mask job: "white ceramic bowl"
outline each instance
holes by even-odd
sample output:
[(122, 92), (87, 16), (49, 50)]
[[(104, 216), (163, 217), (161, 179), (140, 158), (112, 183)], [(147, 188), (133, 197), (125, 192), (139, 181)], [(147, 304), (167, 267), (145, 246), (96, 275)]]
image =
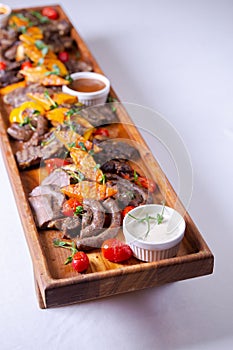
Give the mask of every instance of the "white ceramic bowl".
[(176, 256), (185, 231), (185, 222), (182, 216), (172, 208), (165, 206), (163, 215), (164, 219), (161, 224), (158, 224), (156, 220), (150, 220), (150, 226), (151, 228), (146, 238), (145, 238), (148, 226), (145, 222), (141, 223), (129, 216), (132, 215), (138, 219), (145, 217), (147, 214), (157, 218), (157, 214), (161, 214), (163, 206), (155, 204), (150, 204), (148, 205), (143, 205), (135, 208), (126, 215), (123, 222), (123, 231), (127, 245), (130, 245), (135, 257), (141, 260), (150, 262), (173, 257)]
[(77, 96), (78, 97), (78, 101), (82, 103), (87, 106), (91, 106), (100, 104), (104, 104), (106, 102), (110, 89), (110, 81), (104, 76), (100, 74), (92, 72), (77, 72), (79, 73), (75, 73), (71, 74), (71, 78), (74, 80), (86, 78), (84, 79), (96, 79), (102, 81), (105, 85), (105, 87), (101, 90), (94, 92), (79, 92), (70, 88), (69, 87), (65, 85), (62, 87), (62, 91), (69, 94), (73, 96)]
[(7, 4), (0, 3), (0, 10), (1, 8), (5, 9), (6, 12), (4, 14), (0, 14), (0, 28), (2, 28), (6, 26), (8, 21), (8, 19), (12, 11), (10, 7), (11, 6), (5, 5)]

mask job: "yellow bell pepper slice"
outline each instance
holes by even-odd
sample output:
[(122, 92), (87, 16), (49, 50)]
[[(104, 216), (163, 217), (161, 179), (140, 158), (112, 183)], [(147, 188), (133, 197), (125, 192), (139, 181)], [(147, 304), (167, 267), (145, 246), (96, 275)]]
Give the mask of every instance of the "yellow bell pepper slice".
[(15, 83), (11, 84), (5, 87), (0, 89), (0, 95), (5, 95), (13, 91), (18, 88), (23, 87), (27, 86), (26, 85), (26, 81), (25, 80), (17, 83)]
[(46, 118), (51, 121), (58, 122), (60, 124), (62, 124), (64, 121), (66, 112), (69, 111), (67, 110), (69, 109), (61, 107), (63, 108), (56, 108), (47, 112), (46, 113)]
[(57, 66), (60, 72), (59, 76), (64, 76), (68, 75), (68, 71), (64, 64), (59, 60), (57, 59), (45, 58), (44, 61), (43, 65), (50, 71), (52, 71), (54, 70), (54, 66)]
[(20, 27), (24, 27), (28, 26), (29, 22), (29, 18), (28, 20), (27, 18), (22, 16), (22, 18), (17, 16), (18, 15), (14, 15), (12, 16), (11, 16), (9, 20), (9, 24), (10, 26), (19, 28)]
[(19, 107), (13, 109), (10, 114), (9, 119), (11, 123), (22, 123), (24, 122), (24, 118), (27, 117), (27, 110), (38, 111), (43, 115), (45, 112), (44, 108), (39, 104), (32, 101), (28, 101), (30, 102), (25, 102)]

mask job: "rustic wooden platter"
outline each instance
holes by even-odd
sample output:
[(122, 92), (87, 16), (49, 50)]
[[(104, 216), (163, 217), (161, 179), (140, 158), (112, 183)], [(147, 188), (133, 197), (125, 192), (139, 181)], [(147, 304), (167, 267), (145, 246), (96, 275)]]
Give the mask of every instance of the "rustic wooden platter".
[[(177, 257), (150, 263), (141, 262), (135, 258), (131, 258), (127, 263), (120, 264), (112, 263), (103, 258), (99, 250), (92, 251), (88, 254), (90, 261), (90, 266), (85, 274), (76, 274), (69, 265), (63, 265), (68, 253), (64, 250), (55, 248), (52, 243), (54, 237), (62, 237), (57, 230), (37, 230), (27, 197), (32, 188), (38, 185), (40, 173), (38, 169), (19, 171), (13, 153), (13, 144), (6, 134), (8, 123), (9, 108), (0, 100), (1, 113), (0, 124), (0, 137), (1, 149), (12, 187), (31, 256), (34, 270), (36, 291), (40, 307), (45, 308), (71, 304), (146, 288), (162, 284), (210, 274), (213, 272), (214, 257), (200, 233), (187, 212), (185, 214), (186, 228), (185, 235), (178, 253)], [(184, 210), (172, 187), (142, 138), (129, 116), (123, 108), (119, 108), (117, 112), (120, 122), (118, 126), (119, 130), (119, 137), (127, 138), (143, 145), (141, 159), (147, 158), (146, 164), (140, 160), (139, 165), (149, 177), (156, 179), (159, 189), (155, 195), (154, 201), (159, 203), (165, 194), (167, 205), (173, 207), (175, 202), (180, 211)], [(72, 34), (78, 45), (83, 60), (92, 64), (95, 72), (104, 74), (84, 42), (73, 27)], [(62, 18), (69, 20), (60, 6), (56, 5), (57, 10)], [(117, 97), (115, 93), (111, 88), (111, 97)], [(42, 8), (32, 8), (38, 11)]]

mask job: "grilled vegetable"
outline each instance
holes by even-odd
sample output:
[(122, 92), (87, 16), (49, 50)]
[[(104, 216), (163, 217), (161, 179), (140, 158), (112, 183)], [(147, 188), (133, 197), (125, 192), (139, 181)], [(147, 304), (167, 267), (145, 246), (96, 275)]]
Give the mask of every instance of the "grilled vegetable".
[(114, 188), (108, 187), (104, 184), (104, 185), (93, 182), (86, 181), (82, 181), (77, 184), (64, 187), (61, 189), (62, 193), (66, 195), (71, 198), (76, 198), (80, 201), (82, 202), (84, 198), (87, 199), (103, 200), (109, 197), (113, 196), (118, 192)]
[(11, 84), (5, 87), (0, 89), (0, 94), (2, 95), (6, 95), (11, 92), (18, 88), (23, 87), (27, 86), (26, 85), (26, 82), (24, 81), (22, 81), (17, 83)]
[(45, 113), (44, 109), (40, 104), (33, 102), (24, 102), (21, 106), (16, 108), (11, 111), (9, 118), (10, 122), (12, 123), (16, 122), (17, 123), (24, 123), (25, 118), (29, 116), (29, 114), (33, 114), (36, 110), (37, 114), (38, 112), (42, 115)]
[(113, 238), (107, 240), (102, 244), (101, 251), (103, 256), (110, 261), (113, 262), (117, 263), (122, 262), (129, 259), (132, 255), (133, 254), (131, 249), (128, 245), (123, 242), (118, 240), (118, 239)]
[[(70, 152), (70, 154), (74, 162), (77, 166), (78, 168), (85, 177), (86, 178), (93, 181), (100, 182), (102, 181), (103, 177), (103, 172), (99, 169), (100, 167), (95, 161), (93, 157), (90, 154), (83, 150), (79, 148), (72, 148)], [(82, 145), (81, 141), (80, 143), (79, 141), (79, 146), (85, 148), (84, 144)]]

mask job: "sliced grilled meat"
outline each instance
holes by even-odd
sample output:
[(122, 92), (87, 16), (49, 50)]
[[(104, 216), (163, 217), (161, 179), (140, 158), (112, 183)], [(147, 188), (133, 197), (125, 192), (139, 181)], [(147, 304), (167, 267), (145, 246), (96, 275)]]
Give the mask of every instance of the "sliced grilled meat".
[(113, 123), (118, 122), (118, 119), (116, 114), (114, 113), (109, 105), (98, 105), (100, 106), (90, 107), (86, 108), (81, 111), (80, 114), (83, 117), (90, 123), (95, 127)]
[(125, 142), (113, 140), (112, 141), (111, 139), (100, 142), (95, 143), (103, 150), (94, 156), (97, 163), (103, 164), (108, 161), (114, 159), (134, 160), (139, 158), (139, 153), (137, 149), (133, 146)]
[(95, 248), (100, 248), (103, 243), (106, 239), (114, 238), (117, 234), (121, 225), (121, 214), (117, 205), (116, 201), (110, 198), (109, 198), (103, 202), (103, 205), (107, 212), (111, 214), (111, 223), (109, 227), (105, 230), (96, 236), (87, 237), (85, 238), (77, 239), (76, 244), (78, 249), (87, 250), (89, 250)]
[[(77, 60), (70, 58), (65, 64), (70, 74), (72, 73), (79, 72), (92, 71), (93, 69), (93, 67), (89, 64), (81, 60)], [(65, 43), (64, 44), (65, 46)]]
[(49, 228), (56, 228), (64, 233), (64, 237), (72, 239), (77, 238), (75, 237), (79, 236), (81, 227), (81, 219), (77, 216), (73, 216), (75, 217), (70, 217), (62, 218), (51, 221), (48, 225)]
[(10, 127), (7, 129), (7, 133), (13, 138), (20, 141), (27, 141), (32, 137), (33, 131), (30, 127), (29, 125), (19, 126), (19, 124), (17, 123), (12, 123)]
[(122, 178), (115, 174), (106, 173), (107, 185), (110, 185), (109, 186), (117, 189), (117, 193), (114, 197), (118, 200), (118, 204), (122, 209), (125, 207), (130, 205), (135, 206), (139, 206), (139, 205), (152, 203), (152, 197), (149, 193), (149, 192), (138, 186), (134, 183)]
[(16, 156), (17, 162), (20, 168), (23, 169), (29, 167), (33, 165), (39, 164), (43, 154), (41, 146), (30, 146), (20, 151), (18, 151), (16, 152)]
[[(97, 200), (84, 199), (83, 204), (83, 206), (84, 210), (88, 209), (86, 213), (84, 214), (85, 216), (89, 215), (91, 209), (92, 213), (92, 220), (90, 224), (81, 230), (80, 235), (81, 238), (89, 237), (95, 235), (97, 235), (103, 227), (104, 225), (105, 219), (105, 215), (104, 210), (100, 202), (96, 201)], [(85, 219), (85, 224), (86, 226), (87, 219)]]
[(39, 186), (34, 189), (31, 193), (29, 199), (30, 204), (33, 210), (36, 222), (38, 227), (42, 228), (47, 227), (48, 223), (53, 220), (62, 216), (60, 210), (65, 200), (65, 196), (60, 192), (60, 188), (57, 186), (47, 185), (49, 186)]
[(42, 186), (47, 185), (55, 185), (61, 187), (59, 188), (67, 186), (70, 184), (70, 177), (67, 173), (67, 172), (59, 168), (57, 169), (56, 169), (52, 172), (43, 180), (41, 184)]
[(101, 170), (105, 173), (111, 173), (119, 175), (124, 174), (126, 174), (132, 177), (134, 172), (132, 168), (127, 162), (126, 160), (122, 159), (113, 159), (106, 162), (101, 166)]

